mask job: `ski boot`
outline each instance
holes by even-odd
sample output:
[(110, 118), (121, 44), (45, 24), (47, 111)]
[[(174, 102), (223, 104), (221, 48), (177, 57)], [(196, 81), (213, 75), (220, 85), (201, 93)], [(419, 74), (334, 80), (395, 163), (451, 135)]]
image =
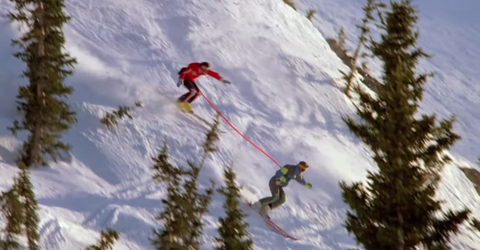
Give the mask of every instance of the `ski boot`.
[(272, 210), (270, 204), (261, 206), (263, 205), (258, 201), (252, 204), (251, 205), (252, 209), (259, 213), (262, 216), (267, 218), (271, 218), (268, 215), (268, 213)]
[(260, 202), (258, 201), (256, 202), (250, 204), (250, 205), (252, 209), (258, 212), (260, 212), (262, 206)]
[(270, 204), (267, 205), (263, 206), (260, 211), (260, 213), (259, 211), (260, 215), (269, 219), (270, 219), (269, 215), (267, 214), (272, 210)]
[(183, 102), (179, 100), (177, 100), (177, 105), (178, 107), (182, 112), (193, 113), (193, 109), (191, 108), (190, 103), (187, 102)]

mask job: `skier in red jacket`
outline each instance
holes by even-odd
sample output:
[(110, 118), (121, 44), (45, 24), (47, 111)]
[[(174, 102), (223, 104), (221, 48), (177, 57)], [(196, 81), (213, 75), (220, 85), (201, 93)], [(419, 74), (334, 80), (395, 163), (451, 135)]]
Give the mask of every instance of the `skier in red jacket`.
[(210, 66), (208, 62), (203, 62), (199, 63), (195, 62), (190, 64), (186, 67), (181, 69), (179, 73), (179, 78), (177, 83), (177, 87), (184, 85), (189, 91), (178, 98), (177, 103), (180, 109), (182, 109), (192, 113), (193, 111), (190, 105), (198, 96), (200, 94), (200, 90), (195, 82), (197, 78), (203, 75), (208, 75), (220, 81), (225, 84), (230, 84), (230, 81), (226, 80), (218, 73), (210, 69)]

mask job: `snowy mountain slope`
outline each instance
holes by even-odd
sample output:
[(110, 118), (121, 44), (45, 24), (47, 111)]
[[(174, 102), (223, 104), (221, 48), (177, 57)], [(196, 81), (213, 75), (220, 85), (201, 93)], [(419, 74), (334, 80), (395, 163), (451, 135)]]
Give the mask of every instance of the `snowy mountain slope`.
[[(474, 125), (479, 123), (480, 115), (477, 107), (480, 102), (480, 90), (476, 83), (480, 76), (476, 66), (480, 64), (480, 51), (477, 45), (480, 40), (480, 17), (476, 14), (480, 8), (478, 1), (466, 0), (457, 2), (424, 0), (414, 2), (419, 12), (419, 22), (420, 33), (419, 44), (426, 52), (432, 54), (432, 59), (421, 61), (419, 69), (436, 73), (426, 86), (423, 103), (421, 106), (422, 112), (437, 113), (439, 117), (447, 117), (453, 114), (457, 119), (454, 130), (463, 137), (452, 149), (453, 157), (456, 158), (454, 166), (470, 167), (478, 169), (473, 163), (478, 159), (479, 127)], [(347, 46), (352, 54), (357, 44), (359, 31), (354, 25), (359, 25), (363, 16), (362, 8), (366, 1), (341, 0), (333, 2), (327, 1), (297, 0), (296, 5), (300, 13), (308, 8), (317, 10), (313, 23), (322, 33), (326, 37), (336, 38), (339, 30), (342, 26), (346, 31)], [(472, 209), (476, 217), (480, 216), (479, 203), (479, 198), (472, 185), (457, 167), (449, 167), (445, 171), (439, 197), (449, 200), (448, 207), (460, 207), (464, 205)], [(371, 70), (373, 75), (378, 75), (381, 67), (378, 63), (369, 61)], [(479, 236), (474, 233), (466, 232), (471, 239)], [(372, 34), (377, 35), (379, 31), (373, 26)]]
[[(422, 108), (424, 112), (436, 113), (441, 117), (447, 117), (453, 114), (457, 117), (456, 130), (463, 138), (452, 148), (453, 152), (473, 162), (477, 161), (479, 154), (477, 148), (480, 136), (480, 127), (474, 126), (480, 122), (480, 110), (477, 108), (480, 102), (480, 86), (476, 83), (480, 77), (478, 66), (480, 62), (480, 50), (477, 45), (480, 40), (480, 18), (477, 14), (480, 9), (480, 3), (474, 0), (450, 1), (424, 0), (420, 1), (413, 1), (419, 12), (419, 18), (418, 22), (420, 30), (419, 45), (428, 53), (432, 55), (431, 59), (421, 61), (419, 69), (435, 73), (435, 75), (426, 86)], [(322, 33), (326, 38), (336, 38), (341, 26), (346, 30), (347, 47), (353, 52), (358, 42), (359, 30), (354, 26), (360, 24), (364, 14), (362, 8), (366, 1), (344, 0), (335, 1), (319, 0), (295, 0), (300, 13), (310, 8), (317, 11), (313, 23)], [(370, 65), (373, 74), (378, 75), (380, 68), (377, 62)], [(378, 34), (376, 28), (372, 26), (373, 34)]]
[[(64, 139), (73, 145), (71, 158), (66, 162), (34, 170), (33, 175), (37, 196), (42, 207), (42, 243), (45, 249), (77, 249), (95, 241), (100, 229), (109, 226), (121, 232), (121, 239), (114, 249), (153, 249), (148, 242), (153, 227), (159, 227), (154, 218), (160, 207), (160, 199), (166, 191), (151, 181), (151, 157), (157, 154), (164, 138), (168, 139), (172, 161), (183, 165), (187, 159), (198, 159), (205, 132), (178, 114), (170, 101), (185, 91), (174, 86), (177, 69), (192, 61), (210, 61), (214, 69), (233, 82), (232, 86), (223, 86), (212, 79), (204, 78), (199, 81), (204, 92), (214, 104), (240, 131), (282, 164), (306, 160), (312, 166), (305, 178), (314, 184), (314, 190), (307, 190), (294, 183), (287, 189), (287, 203), (272, 214), (272, 219), (288, 231), (302, 238), (300, 242), (292, 242), (270, 232), (253, 212), (248, 219), (257, 249), (346, 249), (354, 243), (342, 227), (345, 206), (339, 197), (338, 180), (361, 180), (370, 164), (368, 150), (349, 134), (341, 119), (342, 115), (353, 114), (352, 106), (331, 79), (339, 77), (338, 69), (347, 69), (329, 48), (322, 35), (310, 22), (282, 2), (274, 0), (230, 1), (171, 0), (159, 2), (151, 0), (127, 1), (99, 0), (67, 1), (68, 11), (74, 19), (66, 26), (67, 48), (79, 61), (75, 75), (67, 81), (77, 89), (70, 102), (78, 114), (79, 121)], [(221, 184), (223, 167), (232, 162), (247, 195), (255, 200), (268, 194), (268, 180), (277, 168), (274, 163), (222, 122), (222, 129), (230, 131), (221, 138), (219, 152), (209, 159), (207, 167), (202, 174), (201, 186), (207, 186), (210, 178)], [(14, 102), (16, 86), (23, 81), (17, 78), (23, 65), (9, 56), (13, 50), (8, 45), (8, 38), (1, 36), (0, 68), (4, 69), (2, 81), (0, 124), (0, 165), (2, 190), (8, 186), (16, 170), (13, 165), (20, 143), (4, 129), (15, 119)], [(448, 168), (449, 179), (443, 183), (441, 195), (447, 198), (459, 196), (458, 200), (471, 205), (477, 198), (472, 185), (454, 168)], [(124, 121), (113, 131), (106, 131), (98, 121), (105, 113), (119, 105), (131, 105), (139, 99), (147, 106), (134, 112), (134, 121)], [(222, 200), (217, 194), (206, 219), (205, 249), (212, 249), (211, 237), (216, 236), (217, 218), (222, 215)], [(457, 250), (480, 245), (478, 235), (467, 235), (458, 239)], [(205, 117), (212, 117), (215, 111), (200, 97), (193, 106)], [(1, 22), (1, 34), (17, 37), (16, 31)], [(2, 15), (11, 5), (5, 0), (0, 0)]]

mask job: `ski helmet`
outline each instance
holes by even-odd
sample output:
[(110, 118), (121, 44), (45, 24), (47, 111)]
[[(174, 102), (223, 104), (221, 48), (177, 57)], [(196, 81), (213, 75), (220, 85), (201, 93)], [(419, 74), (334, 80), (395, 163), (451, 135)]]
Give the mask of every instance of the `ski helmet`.
[(298, 165), (301, 169), (305, 170), (309, 168), (308, 162), (307, 164), (305, 161), (300, 161)]

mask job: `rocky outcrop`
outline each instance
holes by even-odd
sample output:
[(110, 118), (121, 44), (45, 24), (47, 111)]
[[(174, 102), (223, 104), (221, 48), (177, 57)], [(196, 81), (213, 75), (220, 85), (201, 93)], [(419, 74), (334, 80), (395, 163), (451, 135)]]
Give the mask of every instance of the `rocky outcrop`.
[(480, 172), (477, 170), (472, 168), (468, 168), (460, 167), (460, 168), (462, 171), (471, 182), (473, 183), (478, 194), (480, 195)]

